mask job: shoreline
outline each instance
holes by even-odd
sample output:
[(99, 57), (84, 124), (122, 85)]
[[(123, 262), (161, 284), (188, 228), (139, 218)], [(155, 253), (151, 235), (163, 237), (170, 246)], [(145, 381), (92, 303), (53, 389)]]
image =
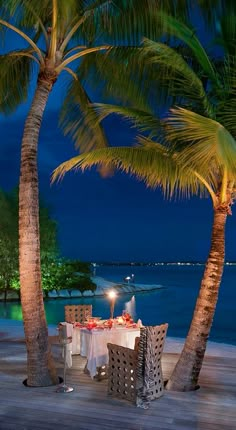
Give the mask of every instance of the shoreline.
[(94, 276), (90, 278), (96, 285), (97, 287), (95, 291), (87, 290), (82, 293), (78, 290), (73, 290), (70, 292), (67, 290), (53, 291), (49, 293), (48, 299), (55, 298), (53, 299), (62, 298), (72, 298), (95, 297), (103, 297), (107, 294), (109, 290), (114, 290), (118, 295), (129, 294), (152, 291), (165, 288), (165, 287), (159, 284), (152, 284), (130, 283), (118, 283), (111, 281), (109, 281), (102, 277)]
[[(0, 342), (15, 341), (24, 341), (24, 336), (23, 321), (8, 319), (0, 318)], [(221, 357), (222, 356), (232, 358), (236, 358), (236, 345), (231, 344), (212, 341), (208, 341), (205, 355)], [(185, 338), (171, 337), (167, 336), (164, 348), (164, 352), (169, 353), (180, 353), (182, 350)], [(48, 330), (49, 336), (57, 336), (57, 324), (48, 324)]]
[[(72, 290), (62, 289), (58, 291), (54, 290), (48, 293), (48, 296), (43, 298), (46, 300), (52, 299), (69, 298), (67, 299), (73, 298), (96, 297), (103, 297), (107, 294), (110, 289), (114, 290), (118, 295), (140, 293), (145, 292), (149, 292), (165, 288), (165, 287), (159, 284), (153, 284), (131, 283), (117, 283), (109, 281), (102, 277), (94, 276), (90, 278), (96, 285), (97, 287), (95, 291), (87, 290), (82, 293), (78, 290)], [(18, 294), (15, 292), (9, 292), (6, 302), (20, 301)], [(3, 295), (4, 294), (0, 295), (0, 302), (4, 302)]]

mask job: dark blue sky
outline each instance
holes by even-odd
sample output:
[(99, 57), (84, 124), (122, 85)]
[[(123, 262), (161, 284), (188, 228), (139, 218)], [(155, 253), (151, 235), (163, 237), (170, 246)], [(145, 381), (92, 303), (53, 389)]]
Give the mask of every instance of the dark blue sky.
[[(67, 174), (61, 183), (50, 185), (50, 176), (54, 168), (74, 154), (73, 144), (61, 134), (57, 126), (57, 115), (58, 98), (61, 99), (56, 87), (50, 98), (41, 129), (39, 149), (39, 162), (40, 192), (58, 223), (58, 237), (62, 255), (83, 260), (105, 261), (151, 261), (202, 260), (206, 258), (209, 248), (212, 213), (210, 200), (196, 198), (180, 201), (165, 201), (158, 190), (154, 191), (146, 188), (144, 184), (121, 173), (117, 173), (111, 178), (103, 179), (94, 171)], [(1, 142), (0, 187), (6, 190), (10, 190), (19, 183), (20, 146), (24, 123), (29, 103), (20, 107), (14, 115), (0, 119)], [(113, 117), (107, 124), (107, 132), (111, 145), (117, 145), (131, 142), (133, 135), (126, 124)], [(228, 219), (226, 256), (227, 260), (236, 260), (235, 236), (236, 230), (236, 215)]]
[[(211, 200), (195, 198), (181, 201), (165, 201), (160, 192), (147, 189), (144, 184), (121, 173), (116, 173), (112, 178), (102, 179), (95, 170), (83, 173), (68, 173), (60, 184), (50, 185), (50, 176), (54, 168), (75, 154), (73, 143), (64, 137), (58, 128), (58, 112), (62, 99), (62, 93), (59, 79), (50, 95), (41, 130), (39, 148), (39, 163), (40, 195), (51, 209), (51, 213), (58, 223), (58, 236), (61, 253), (64, 257), (78, 258), (82, 260), (107, 261), (156, 261), (205, 260), (209, 250), (212, 217)], [(24, 124), (33, 93), (32, 89), (28, 102), (18, 108), (15, 114), (7, 117), (0, 116), (1, 149), (0, 166), (0, 187), (8, 191), (19, 184), (20, 147)], [(111, 145), (130, 144), (134, 136), (125, 122), (122, 123), (120, 119), (112, 118), (107, 123), (107, 134)], [(233, 208), (233, 217), (229, 217), (227, 225), (226, 258), (230, 260), (236, 260), (235, 238), (236, 234), (236, 215)], [(19, 48), (23, 42), (10, 31), (4, 50)]]

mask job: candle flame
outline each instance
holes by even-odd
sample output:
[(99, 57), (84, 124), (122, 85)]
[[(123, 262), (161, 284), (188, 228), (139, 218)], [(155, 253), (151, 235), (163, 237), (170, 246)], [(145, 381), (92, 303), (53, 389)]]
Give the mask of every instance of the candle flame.
[(114, 291), (109, 291), (108, 295), (110, 299), (114, 299), (116, 296), (116, 292)]

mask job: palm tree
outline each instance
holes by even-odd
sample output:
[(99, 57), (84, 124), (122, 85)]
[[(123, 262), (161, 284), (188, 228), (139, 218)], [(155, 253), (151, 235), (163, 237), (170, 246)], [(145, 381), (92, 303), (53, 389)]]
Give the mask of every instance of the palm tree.
[[(145, 0), (145, 11), (141, 10), (140, 3), (143, 7), (144, 2), (116, 0), (111, 2), (106, 0), (41, 0), (10, 0), (6, 2), (0, 2), (0, 27), (3, 37), (7, 36), (4, 30), (12, 31), (17, 37), (16, 42), (21, 38), (22, 44), (18, 48), (0, 56), (0, 109), (5, 115), (10, 113), (27, 98), (30, 89), (34, 88), (34, 97), (25, 124), (22, 141), (19, 198), (19, 262), (22, 308), (27, 351), (27, 386), (43, 386), (55, 384), (58, 380), (48, 341), (48, 331), (46, 322), (41, 284), (40, 256), (37, 154), (39, 131), (49, 95), (60, 75), (70, 77), (68, 90), (62, 112), (71, 112), (69, 104), (76, 100), (77, 106), (77, 123), (82, 124), (85, 120), (85, 114), (90, 102), (86, 81), (88, 71), (91, 66), (91, 55), (103, 51), (109, 52), (109, 44), (102, 43), (106, 37), (109, 42), (122, 40), (122, 31), (125, 36), (129, 34), (130, 28), (136, 28), (133, 39), (140, 37), (138, 28), (149, 8), (149, 0)], [(106, 139), (101, 126), (97, 124), (93, 129), (85, 128), (82, 135), (87, 138), (90, 146), (82, 146), (82, 150), (106, 145)], [(134, 85), (128, 82), (121, 87), (129, 93), (137, 96)], [(80, 135), (71, 133), (80, 146)], [(31, 79), (37, 76), (37, 82)], [(87, 55), (89, 61), (84, 61)], [(121, 27), (121, 20), (125, 21)]]
[[(146, 69), (142, 63), (141, 71), (147, 79), (157, 80), (159, 90), (167, 96), (166, 103), (175, 103), (178, 107), (172, 107), (163, 121), (157, 118), (152, 108), (147, 111), (117, 106), (97, 104), (96, 109), (101, 120), (111, 113), (117, 113), (128, 119), (145, 134), (138, 137), (138, 147), (102, 148), (73, 158), (62, 164), (54, 171), (53, 180), (60, 178), (71, 169), (85, 169), (95, 165), (113, 166), (146, 182), (147, 186), (162, 188), (164, 194), (171, 197), (176, 194), (182, 196), (200, 195), (210, 197), (212, 202), (213, 216), (211, 243), (199, 294), (190, 327), (183, 350), (167, 385), (167, 389), (186, 391), (196, 389), (210, 331), (214, 316), (224, 266), (225, 250), (225, 224), (235, 197), (236, 183), (236, 128), (235, 124), (236, 100), (236, 65), (235, 47), (228, 43), (232, 35), (224, 33), (224, 58), (220, 58), (216, 66), (191, 29), (172, 17), (165, 16), (166, 27), (170, 33), (184, 41), (184, 58), (181, 54), (182, 47), (172, 48), (165, 44), (148, 40), (144, 40), (143, 57)], [(223, 16), (221, 21), (222, 29), (227, 17)], [(190, 48), (193, 55), (189, 56)]]

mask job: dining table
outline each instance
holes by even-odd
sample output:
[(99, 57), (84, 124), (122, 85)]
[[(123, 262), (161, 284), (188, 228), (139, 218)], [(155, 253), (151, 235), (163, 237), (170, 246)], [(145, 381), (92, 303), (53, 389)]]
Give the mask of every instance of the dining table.
[(107, 344), (111, 343), (130, 348), (134, 350), (135, 343), (135, 339), (140, 336), (140, 328), (136, 327), (132, 327), (120, 326), (121, 327), (107, 328), (102, 329), (100, 328), (96, 328), (90, 329), (84, 328), (80, 328), (80, 355), (87, 358), (86, 369), (89, 373), (92, 379), (96, 376), (97, 372), (97, 368), (104, 366), (108, 364), (108, 351)]
[(59, 324), (63, 326), (70, 340), (66, 345), (66, 363), (68, 368), (72, 367), (73, 355), (79, 354), (83, 357), (87, 358), (86, 368), (92, 379), (97, 373), (97, 369), (108, 364), (108, 351), (107, 344), (110, 343), (134, 349), (135, 343), (135, 339), (140, 336), (140, 327), (136, 324), (113, 324), (108, 327), (102, 324), (93, 326), (84, 326), (78, 323), (71, 323), (63, 322)]

